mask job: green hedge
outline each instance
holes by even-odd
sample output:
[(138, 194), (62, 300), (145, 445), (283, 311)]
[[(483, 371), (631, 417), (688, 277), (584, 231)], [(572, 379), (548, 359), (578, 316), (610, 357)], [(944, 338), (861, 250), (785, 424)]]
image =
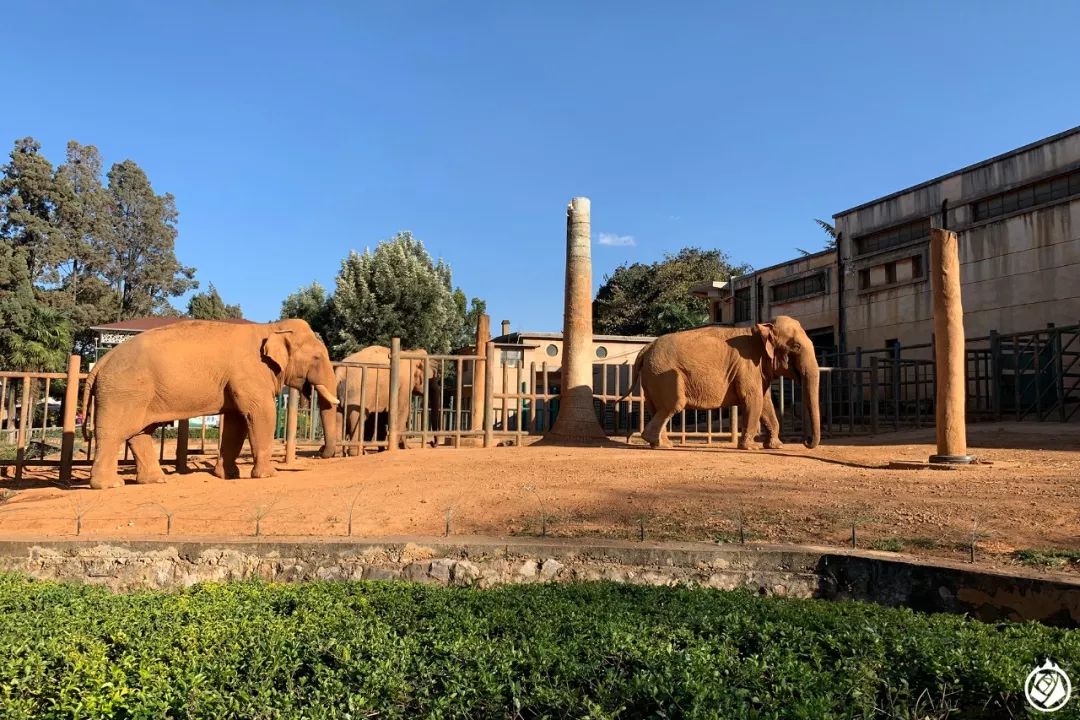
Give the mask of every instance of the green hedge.
[[(393, 583), (236, 584), (199, 586), (183, 592), (116, 594), (86, 586), (35, 582), (9, 575), (0, 578), (0, 718), (157, 718), (572, 717), (583, 718), (704, 717), (717, 718), (944, 717), (945, 705), (960, 711), (948, 717), (1026, 717), (1021, 684), (1034, 664), (1048, 654), (1080, 680), (1080, 633), (1031, 624), (988, 625), (954, 616), (928, 616), (864, 604), (760, 598), (749, 593), (640, 587), (608, 584), (514, 586), (486, 591)], [(1075, 706), (1053, 716), (1067, 718)]]

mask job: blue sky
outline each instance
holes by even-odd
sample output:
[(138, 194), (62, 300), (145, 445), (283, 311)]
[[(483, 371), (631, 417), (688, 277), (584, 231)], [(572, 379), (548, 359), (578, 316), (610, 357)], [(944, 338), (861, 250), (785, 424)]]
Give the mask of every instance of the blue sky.
[[(69, 138), (100, 147), (107, 165), (131, 157), (146, 169), (158, 192), (174, 192), (181, 215), (177, 255), (255, 320), (274, 319), (286, 294), (315, 279), (331, 287), (342, 257), (408, 228), (453, 267), (455, 285), (487, 300), (494, 324), (506, 317), (519, 329), (556, 330), (561, 324), (565, 204), (575, 194), (593, 199), (594, 284), (623, 261), (650, 261), (686, 245), (717, 247), (758, 267), (789, 259), (797, 247), (818, 248), (825, 238), (812, 220), (1080, 124), (1079, 3), (875, 3), (412, 2), (234, 3), (61, 2), (17, 4), (3, 2), (8, 24), (0, 48), (9, 99), (0, 111), (0, 142), (5, 156), (14, 138), (33, 135), (57, 163)], [(600, 233), (620, 239), (613, 245), (599, 245)]]

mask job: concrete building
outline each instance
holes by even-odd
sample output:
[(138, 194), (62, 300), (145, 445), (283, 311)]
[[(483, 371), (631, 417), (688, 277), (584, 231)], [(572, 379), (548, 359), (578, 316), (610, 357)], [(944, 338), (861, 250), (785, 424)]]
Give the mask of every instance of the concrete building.
[(896, 340), (906, 345), (930, 342), (932, 307), (927, 269), (929, 228), (942, 227), (958, 232), (966, 336), (984, 337), (992, 330), (1007, 333), (1039, 329), (1050, 323), (1069, 325), (1080, 322), (1080, 131), (1078, 127), (834, 215), (843, 270), (842, 315), (838, 320), (848, 349), (885, 347)]
[(821, 358), (835, 352), (838, 342), (838, 319), (839, 298), (835, 250), (826, 250), (721, 281), (706, 283), (692, 288), (691, 293), (708, 301), (710, 318), (713, 323), (745, 327), (768, 320), (778, 315), (787, 315), (799, 319), (815, 344)]
[(1052, 323), (1062, 327), (1080, 322), (1080, 131), (1078, 127), (833, 215), (839, 236), (838, 250), (813, 254), (736, 277), (704, 284), (691, 291), (709, 301), (712, 322), (743, 327), (784, 313), (800, 320), (820, 349), (835, 348), (841, 352), (930, 343), (932, 333), (932, 306), (928, 276), (929, 228), (942, 227), (958, 232), (965, 329), (968, 338), (986, 337), (992, 329), (1004, 334), (1036, 330)]
[[(501, 369), (504, 365), (509, 369), (507, 384), (512, 388), (516, 380), (516, 368), (522, 368), (523, 382), (527, 381), (530, 368), (535, 368), (536, 376), (535, 386), (539, 392), (543, 387), (543, 375), (546, 364), (548, 392), (554, 394), (560, 393), (561, 379), (560, 369), (563, 361), (563, 343), (562, 332), (527, 332), (523, 331), (504, 334), (493, 339), (497, 351), (494, 393), (504, 392)], [(594, 392), (601, 393), (605, 390), (601, 369), (602, 365), (632, 365), (640, 349), (656, 338), (646, 336), (593, 335), (592, 342)], [(629, 378), (629, 372), (625, 372), (622, 381), (613, 380), (614, 375), (609, 376), (608, 394), (625, 392), (625, 378)]]

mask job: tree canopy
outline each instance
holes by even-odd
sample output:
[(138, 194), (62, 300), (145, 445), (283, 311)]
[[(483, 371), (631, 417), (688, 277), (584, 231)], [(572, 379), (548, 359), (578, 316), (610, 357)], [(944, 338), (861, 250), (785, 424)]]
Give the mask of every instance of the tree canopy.
[[(63, 353), (84, 350), (92, 341), (90, 326), (144, 315), (177, 313), (170, 301), (197, 286), (194, 269), (180, 264), (175, 253), (178, 215), (172, 194), (156, 194), (145, 172), (132, 159), (114, 164), (103, 177), (104, 163), (96, 147), (69, 141), (64, 162), (55, 169), (32, 137), (16, 140), (7, 163), (0, 167), (0, 255), (7, 349), (0, 360), (11, 368), (15, 356), (23, 358), (26, 369), (44, 368), (50, 355), (33, 349), (60, 343)], [(33, 330), (35, 322), (56, 327), (56, 332), (42, 334)], [(26, 342), (25, 351), (15, 352), (14, 338)]]
[(190, 299), (187, 308), (187, 315), (194, 319), (214, 320), (235, 319), (242, 319), (242, 311), (240, 305), (226, 305), (213, 283), (210, 283), (207, 291), (193, 295)]
[(643, 263), (623, 264), (605, 279), (597, 294), (593, 309), (594, 332), (624, 335), (658, 335), (704, 324), (708, 321), (707, 301), (690, 295), (690, 288), (701, 283), (747, 273), (751, 268), (745, 264), (735, 265), (723, 251), (687, 247), (674, 254), (666, 254), (662, 260), (648, 264)]
[(286, 297), (282, 305), (282, 318), (297, 317), (307, 320), (330, 347), (333, 356), (341, 357), (372, 344), (389, 345), (393, 337), (401, 337), (402, 348), (421, 348), (434, 352), (447, 352), (472, 342), (470, 326), (475, 327), (476, 317), (484, 309), (484, 302), (476, 297), (469, 303), (461, 290), (453, 288), (451, 270), (445, 262), (433, 259), (422, 243), (409, 232), (402, 232), (363, 253), (352, 252), (342, 261), (333, 293), (329, 295), (317, 282)]

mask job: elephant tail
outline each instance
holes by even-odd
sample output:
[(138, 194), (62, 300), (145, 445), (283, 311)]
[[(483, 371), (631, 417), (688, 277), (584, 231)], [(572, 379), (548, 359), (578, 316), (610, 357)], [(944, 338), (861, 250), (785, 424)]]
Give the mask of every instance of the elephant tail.
[(89, 372), (84, 387), (82, 397), (83, 418), (82, 427), (82, 433), (84, 440), (88, 442), (92, 437), (93, 433), (90, 429), (90, 419), (92, 412), (94, 397), (93, 390), (100, 362)]

